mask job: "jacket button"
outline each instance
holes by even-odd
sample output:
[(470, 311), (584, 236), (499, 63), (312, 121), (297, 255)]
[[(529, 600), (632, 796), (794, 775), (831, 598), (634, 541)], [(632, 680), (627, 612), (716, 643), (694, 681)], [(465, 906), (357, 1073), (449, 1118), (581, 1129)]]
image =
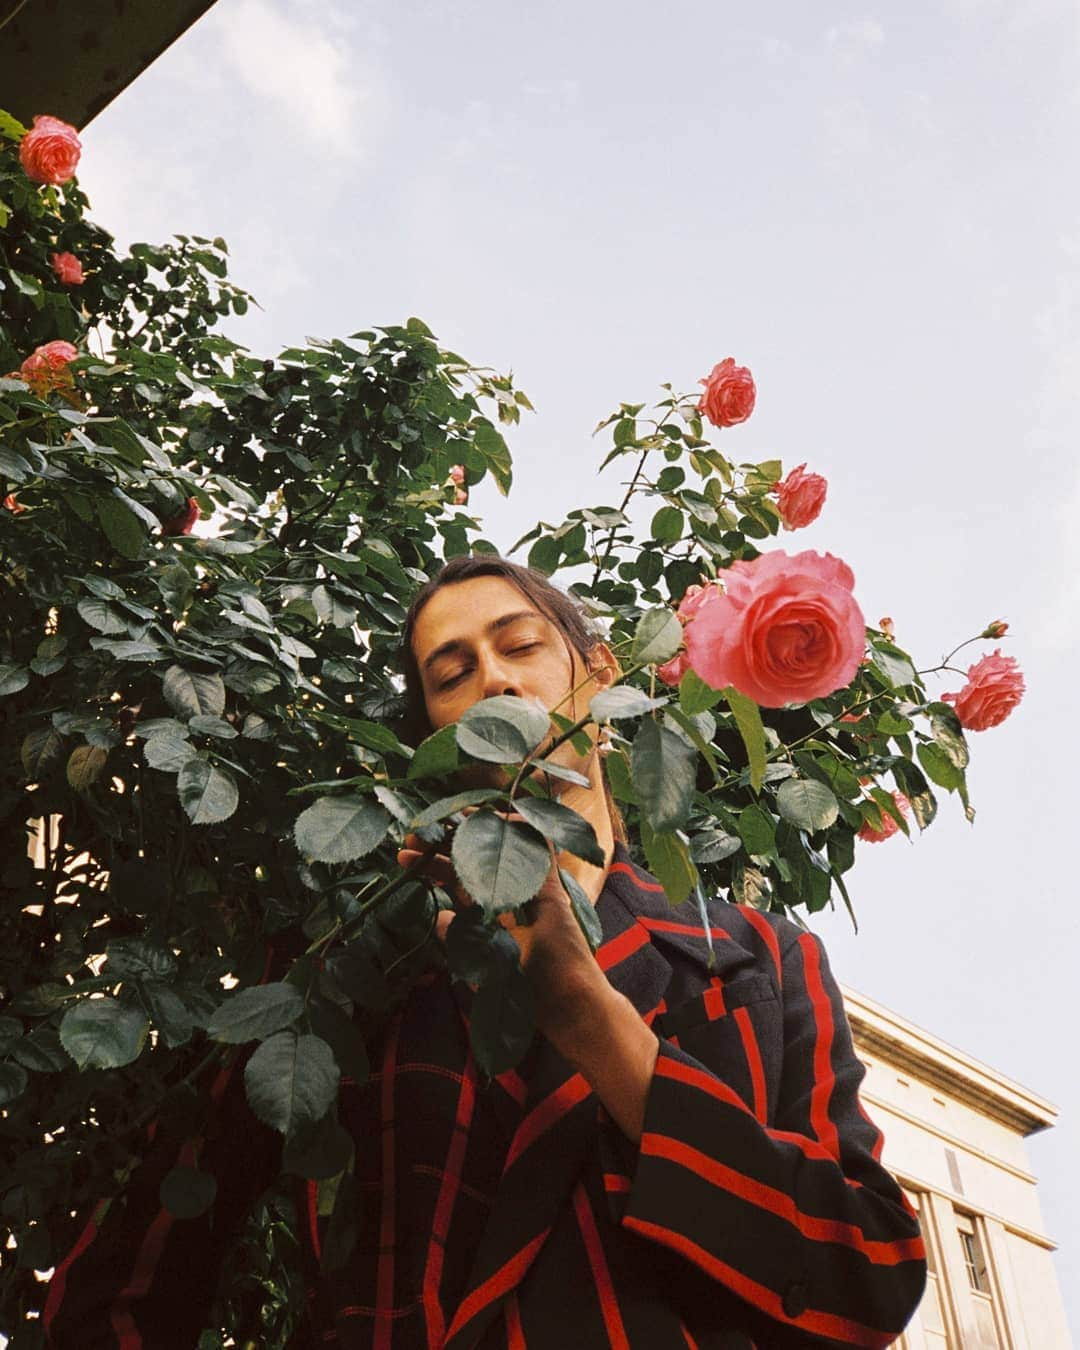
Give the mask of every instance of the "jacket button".
[(805, 1311), (808, 1305), (807, 1286), (804, 1281), (794, 1281), (787, 1286), (782, 1299), (782, 1308), (785, 1315), (791, 1318), (797, 1318)]

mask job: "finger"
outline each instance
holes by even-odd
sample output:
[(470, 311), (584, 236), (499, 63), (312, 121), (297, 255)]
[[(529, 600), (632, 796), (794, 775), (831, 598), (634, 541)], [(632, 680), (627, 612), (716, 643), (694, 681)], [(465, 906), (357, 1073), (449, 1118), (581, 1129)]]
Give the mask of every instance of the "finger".
[(451, 861), (446, 855), (434, 854), (426, 857), (423, 853), (413, 849), (403, 848), (397, 853), (397, 861), (401, 867), (408, 868), (423, 858), (423, 864), (416, 871), (445, 887), (450, 887), (456, 880)]

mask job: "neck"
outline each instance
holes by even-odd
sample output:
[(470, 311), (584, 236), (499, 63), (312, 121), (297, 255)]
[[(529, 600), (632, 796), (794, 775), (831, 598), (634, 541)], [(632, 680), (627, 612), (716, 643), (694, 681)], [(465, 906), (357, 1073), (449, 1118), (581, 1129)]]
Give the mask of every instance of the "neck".
[(560, 802), (578, 813), (592, 825), (605, 860), (603, 866), (599, 867), (568, 853), (559, 853), (559, 865), (578, 881), (595, 904), (603, 888), (614, 851), (614, 832), (604, 785), (600, 756), (594, 748), (588, 764), (589, 789), (570, 784), (559, 796)]

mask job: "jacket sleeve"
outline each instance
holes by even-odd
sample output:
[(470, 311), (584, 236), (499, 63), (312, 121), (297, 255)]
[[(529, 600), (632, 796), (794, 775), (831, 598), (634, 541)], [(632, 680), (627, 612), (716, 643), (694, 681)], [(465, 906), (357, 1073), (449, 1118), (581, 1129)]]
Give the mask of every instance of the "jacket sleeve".
[(783, 1071), (774, 1122), (763, 1125), (737, 1093), (697, 1060), (663, 1038), (647, 1100), (644, 1128), (622, 1223), (629, 1229), (680, 1255), (745, 1302), (777, 1330), (789, 1327), (801, 1344), (877, 1347), (892, 1343), (917, 1307), (925, 1281), (925, 1252), (917, 1219), (895, 1181), (879, 1161), (883, 1138), (859, 1105), (858, 1088), (865, 1072), (854, 1052), (842, 1001), (819, 939), (801, 931), (785, 946), (780, 965), (783, 1009)]
[[(277, 1137), (254, 1118), (246, 1104), (239, 1064), (220, 1072), (210, 1089), (211, 1125), (205, 1134), (180, 1140), (157, 1135), (154, 1130), (142, 1160), (119, 1195), (98, 1200), (70, 1251), (58, 1264), (51, 1279), (43, 1316), (48, 1350), (123, 1350), (136, 1345), (162, 1350), (191, 1350), (204, 1328), (226, 1248), (250, 1206), (276, 1175), (281, 1150)], [(196, 1218), (178, 1219), (163, 1207), (158, 1192), (163, 1179), (173, 1167), (191, 1167), (214, 1177), (217, 1192), (209, 1210)]]

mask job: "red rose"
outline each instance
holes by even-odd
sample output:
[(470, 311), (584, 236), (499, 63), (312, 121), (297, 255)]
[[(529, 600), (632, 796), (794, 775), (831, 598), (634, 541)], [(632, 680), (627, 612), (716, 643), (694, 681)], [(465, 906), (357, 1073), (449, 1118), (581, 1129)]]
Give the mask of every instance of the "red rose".
[[(897, 833), (899, 828), (894, 818), (885, 811), (879, 807), (882, 822), (881, 828), (877, 829), (868, 822), (864, 823), (857, 833), (859, 838), (872, 843), (880, 842), (891, 837)], [(909, 799), (902, 793), (894, 791), (892, 795), (902, 815), (906, 818), (909, 813)]]
[(20, 161), (28, 177), (35, 182), (58, 185), (68, 182), (75, 173), (81, 153), (81, 143), (74, 127), (52, 116), (39, 115), (34, 117), (32, 127), (23, 138), (20, 145)]
[(818, 517), (824, 504), (827, 491), (827, 480), (821, 475), (804, 473), (805, 463), (791, 471), (783, 481), (777, 484), (778, 506), (783, 523), (789, 531), (807, 526)]
[(745, 421), (751, 414), (755, 406), (756, 390), (753, 378), (748, 368), (736, 366), (734, 358), (729, 357), (716, 365), (708, 377), (699, 381), (706, 389), (697, 406), (713, 424), (719, 427), (729, 427)]
[(21, 365), (19, 374), (37, 395), (42, 396), (51, 390), (72, 384), (72, 377), (67, 368), (70, 362), (78, 358), (78, 350), (72, 343), (62, 340), (53, 340), (38, 347)]
[(865, 650), (865, 622), (852, 592), (855, 578), (847, 565), (832, 555), (808, 551), (792, 556), (778, 550), (749, 561), (738, 560), (723, 572), (724, 592), (710, 599), (685, 626), (685, 639), (691, 668), (713, 689), (732, 686), (765, 708), (807, 703), (846, 687), (854, 677)]
[(1022, 699), (1026, 686), (1016, 658), (1001, 656), (999, 648), (973, 665), (968, 669), (968, 682), (959, 693), (943, 693), (942, 701), (953, 703), (962, 727), (969, 730), (980, 731), (997, 726), (1009, 715)]
[(54, 272), (61, 283), (65, 285), (81, 285), (86, 280), (80, 260), (73, 254), (66, 252), (52, 255), (51, 262)]
[(160, 531), (161, 536), (185, 536), (190, 534), (195, 523), (200, 517), (200, 509), (198, 501), (194, 496), (189, 496), (184, 511), (162, 524)]

